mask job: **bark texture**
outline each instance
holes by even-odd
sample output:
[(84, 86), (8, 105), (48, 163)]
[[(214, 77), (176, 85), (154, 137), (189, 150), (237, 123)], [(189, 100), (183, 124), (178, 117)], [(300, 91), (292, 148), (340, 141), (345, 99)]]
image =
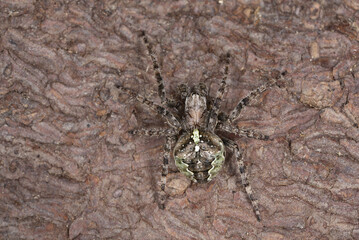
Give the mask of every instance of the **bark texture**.
[[(359, 239), (359, 68), (357, 64), (359, 55), (359, 3), (355, 0), (308, 1), (296, 0), (285, 1), (277, 0), (247, 1), (243, 0), (205, 1), (113, 1), (2, 0), (0, 7), (0, 239), (157, 239), (206, 240), (271, 239)], [(236, 142), (243, 148), (251, 185), (258, 199), (263, 221), (258, 223), (242, 187), (230, 153), (222, 171), (213, 182), (203, 185), (191, 184), (180, 175), (171, 160), (167, 191), (170, 196), (165, 210), (158, 209), (156, 191), (160, 180), (164, 138), (131, 137), (127, 131), (146, 126), (166, 126), (160, 117), (116, 89), (115, 84), (119, 83), (159, 103), (151, 61), (138, 35), (144, 29), (158, 56), (168, 95), (174, 95), (179, 84), (205, 82), (214, 97), (222, 76), (221, 55), (231, 52), (230, 74), (222, 110), (228, 113), (240, 99), (275, 75), (281, 74), (281, 81), (262, 95), (241, 113), (237, 126), (255, 128), (272, 137), (267, 141), (237, 138)]]

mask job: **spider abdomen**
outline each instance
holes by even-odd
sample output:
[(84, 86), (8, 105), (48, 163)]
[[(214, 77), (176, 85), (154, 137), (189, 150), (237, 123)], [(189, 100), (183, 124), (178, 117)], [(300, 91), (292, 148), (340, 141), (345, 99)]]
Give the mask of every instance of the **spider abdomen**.
[(218, 173), (220, 169), (221, 169), (225, 159), (225, 149), (222, 140), (216, 135), (207, 131), (201, 131), (195, 128), (192, 132), (187, 132), (182, 135), (177, 142), (173, 152), (176, 165), (180, 171), (182, 173), (194, 182), (203, 183), (211, 181)]

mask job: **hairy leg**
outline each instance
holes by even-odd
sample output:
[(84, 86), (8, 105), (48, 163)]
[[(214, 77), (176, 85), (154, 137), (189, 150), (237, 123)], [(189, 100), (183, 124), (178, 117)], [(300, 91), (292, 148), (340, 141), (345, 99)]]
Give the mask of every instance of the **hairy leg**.
[(187, 96), (188, 96), (189, 90), (188, 86), (185, 84), (181, 84), (177, 87), (176, 94), (177, 94), (175, 99), (171, 99), (167, 98), (167, 106), (174, 110), (174, 111), (180, 115), (182, 115), (182, 114), (184, 107), (184, 103)]
[(161, 70), (155, 53), (152, 45), (149, 41), (144, 31), (142, 31), (140, 35), (147, 49), (147, 50), (152, 62), (156, 80), (157, 80), (158, 88), (158, 93), (162, 104), (167, 106), (170, 107), (176, 107), (177, 103), (173, 100), (166, 98), (166, 93), (165, 91), (163, 78), (161, 74)]
[(208, 116), (207, 122), (207, 126), (209, 131), (213, 131), (216, 127), (218, 117), (219, 109), (221, 105), (222, 99), (226, 89), (227, 84), (226, 81), (228, 76), (229, 68), (229, 63), (230, 55), (231, 54), (227, 53), (224, 60), (225, 61), (224, 74), (222, 79), (221, 84), (217, 92), (215, 100), (214, 100), (212, 108)]
[(151, 109), (155, 111), (159, 114), (163, 116), (167, 121), (170, 126), (176, 129), (180, 129), (181, 128), (181, 124), (180, 123), (174, 115), (165, 108), (161, 106), (156, 104), (153, 102), (142, 96), (137, 94), (131, 90), (120, 85), (116, 85), (117, 88), (123, 92), (124, 92), (132, 97), (136, 99), (147, 106)]
[(229, 123), (223, 122), (219, 122), (217, 125), (217, 129), (220, 130), (235, 134), (241, 136), (245, 136), (249, 138), (251, 138), (263, 140), (268, 140), (269, 138), (270, 137), (252, 129), (240, 128), (233, 126)]
[(161, 190), (159, 194), (159, 207), (160, 209), (164, 209), (165, 208), (165, 204), (167, 197), (165, 190), (167, 178), (168, 170), (168, 164), (171, 154), (172, 145), (174, 144), (175, 140), (176, 139), (172, 136), (168, 136), (166, 139), (166, 142), (164, 146), (164, 154), (162, 167), (162, 171), (160, 183), (160, 188)]
[(188, 95), (189, 91), (189, 89), (187, 85), (182, 83), (182, 84), (179, 85), (177, 90), (179, 94), (180, 99), (183, 103), (184, 102)]
[(147, 129), (143, 128), (141, 129), (137, 129), (129, 131), (129, 133), (133, 135), (146, 136), (172, 136), (176, 134), (176, 131), (172, 128), (155, 128)]
[(235, 157), (238, 164), (239, 172), (240, 172), (241, 182), (245, 189), (247, 195), (251, 203), (254, 212), (258, 221), (261, 221), (261, 218), (259, 209), (258, 204), (258, 200), (254, 197), (252, 189), (249, 183), (247, 175), (245, 166), (244, 164), (242, 151), (234, 141), (228, 139), (224, 139), (224, 141), (225, 145), (233, 151)]
[(245, 98), (241, 99), (237, 105), (232, 111), (229, 116), (228, 120), (231, 122), (235, 121), (239, 116), (242, 109), (249, 104), (251, 100), (252, 100), (265, 91), (271, 86), (275, 84), (276, 82), (276, 80), (274, 79), (270, 79), (272, 80), (266, 83), (254, 90), (249, 93)]

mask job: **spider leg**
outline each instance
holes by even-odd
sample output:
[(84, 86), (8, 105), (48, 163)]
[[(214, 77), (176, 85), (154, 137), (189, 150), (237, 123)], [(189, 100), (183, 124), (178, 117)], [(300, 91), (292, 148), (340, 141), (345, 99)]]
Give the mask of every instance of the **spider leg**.
[(155, 74), (155, 77), (157, 81), (158, 87), (158, 93), (162, 104), (167, 106), (170, 107), (174, 107), (178, 104), (174, 100), (166, 98), (166, 93), (165, 91), (163, 78), (161, 74), (161, 70), (158, 61), (157, 57), (153, 49), (152, 45), (149, 41), (144, 31), (142, 31), (140, 35), (147, 49), (148, 53), (149, 57), (150, 56)]
[(245, 189), (247, 195), (251, 203), (254, 212), (258, 221), (261, 221), (261, 218), (259, 209), (258, 205), (258, 201), (254, 196), (252, 189), (249, 183), (247, 175), (245, 166), (244, 164), (242, 151), (234, 141), (227, 139), (223, 139), (226, 146), (232, 150), (236, 158), (241, 178), (241, 182)]
[(157, 112), (159, 114), (163, 116), (167, 121), (170, 126), (176, 129), (182, 128), (180, 123), (174, 115), (165, 108), (159, 105), (158, 105), (144, 97), (135, 93), (131, 90), (120, 85), (116, 85), (117, 88), (123, 92), (124, 92), (132, 97), (137, 99), (140, 102), (146, 105), (150, 108)]
[(167, 136), (166, 141), (164, 147), (164, 154), (162, 168), (162, 172), (161, 176), (160, 185), (161, 190), (159, 194), (159, 207), (160, 209), (164, 209), (165, 207), (165, 203), (167, 198), (167, 194), (165, 193), (165, 189), (167, 180), (168, 168), (168, 163), (170, 158), (172, 146), (174, 144), (175, 140), (174, 136)]
[(185, 99), (187, 98), (189, 92), (189, 88), (188, 88), (187, 84), (182, 83), (182, 84), (179, 85), (178, 88), (179, 95), (180, 99), (182, 102), (186, 100)]
[(242, 109), (250, 103), (250, 101), (257, 97), (260, 94), (268, 89), (268, 88), (276, 83), (276, 80), (272, 79), (272, 80), (266, 83), (254, 90), (250, 92), (247, 96), (240, 100), (236, 107), (233, 109), (229, 116), (229, 121), (232, 122), (236, 120), (239, 116)]
[(266, 135), (252, 129), (243, 128), (239, 128), (228, 123), (224, 122), (219, 122), (217, 125), (217, 129), (220, 130), (235, 134), (239, 136), (245, 136), (249, 138), (251, 138), (263, 140), (268, 140), (269, 138), (270, 137)]
[(141, 128), (142, 129), (137, 129), (129, 131), (129, 133), (133, 135), (146, 136), (172, 136), (176, 134), (176, 131), (172, 128), (153, 128), (149, 129)]
[(227, 83), (226, 81), (228, 76), (229, 68), (229, 63), (230, 55), (228, 52), (225, 57), (225, 61), (224, 74), (222, 79), (221, 84), (217, 92), (215, 100), (214, 100), (212, 108), (208, 116), (207, 122), (207, 126), (209, 131), (213, 131), (216, 127), (218, 117), (219, 109), (220, 108), (223, 96), (226, 90)]

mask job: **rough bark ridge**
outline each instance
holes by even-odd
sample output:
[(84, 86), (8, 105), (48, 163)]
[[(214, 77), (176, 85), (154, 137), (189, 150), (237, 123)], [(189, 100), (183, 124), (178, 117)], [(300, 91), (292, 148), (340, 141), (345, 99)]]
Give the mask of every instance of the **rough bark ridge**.
[[(357, 63), (359, 47), (359, 4), (356, 0), (308, 1), (294, 0), (222, 1), (145, 1), (44, 1), (0, 1), (0, 239), (264, 239), (359, 239), (358, 209), (359, 205), (359, 88)], [(214, 181), (205, 185), (189, 184), (176, 170), (171, 161), (167, 192), (171, 195), (164, 211), (158, 209), (155, 194), (160, 176), (164, 138), (132, 138), (126, 131), (145, 126), (160, 126), (164, 123), (158, 116), (116, 90), (115, 83), (120, 83), (158, 102), (156, 84), (150, 60), (138, 35), (141, 30), (145, 30), (157, 53), (168, 94), (173, 96), (179, 84), (205, 82), (213, 97), (222, 77), (220, 55), (231, 52), (229, 87), (222, 109), (229, 113), (238, 100), (276, 74), (282, 74), (281, 83), (266, 92), (242, 112), (237, 125), (255, 128), (271, 136), (271, 140), (263, 141), (241, 138), (235, 141), (244, 148), (251, 184), (259, 201), (263, 222), (257, 222), (242, 187), (236, 184), (238, 177), (233, 169), (233, 161), (228, 157), (224, 169)]]

